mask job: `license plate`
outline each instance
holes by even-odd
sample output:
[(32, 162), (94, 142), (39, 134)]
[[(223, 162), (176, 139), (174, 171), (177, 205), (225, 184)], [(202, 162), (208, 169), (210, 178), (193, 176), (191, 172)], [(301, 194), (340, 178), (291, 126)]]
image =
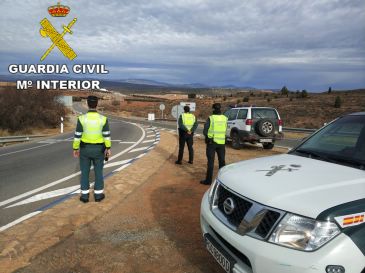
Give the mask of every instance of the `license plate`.
[[(206, 247), (207, 249), (215, 259), (227, 273), (231, 273), (233, 267), (236, 262), (229, 254), (224, 251), (214, 239), (208, 234), (206, 234), (205, 237)], [(225, 252), (224, 254), (221, 252)]]
[(259, 141), (262, 143), (271, 143), (272, 141), (272, 139), (260, 139)]

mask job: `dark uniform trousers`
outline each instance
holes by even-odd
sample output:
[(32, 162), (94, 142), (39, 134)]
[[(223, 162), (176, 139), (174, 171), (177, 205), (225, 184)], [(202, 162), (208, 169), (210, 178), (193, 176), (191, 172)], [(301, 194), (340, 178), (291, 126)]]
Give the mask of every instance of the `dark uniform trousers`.
[(207, 167), (206, 182), (212, 183), (214, 165), (215, 155), (215, 153), (217, 153), (219, 164), (219, 169), (225, 166), (225, 144), (217, 144), (213, 142), (214, 143), (208, 143), (206, 146), (206, 151), (207, 161), (208, 159)]
[(178, 161), (181, 162), (183, 158), (185, 143), (187, 144), (189, 152), (189, 161), (192, 162), (193, 162), (194, 157), (193, 144), (193, 134), (188, 134), (184, 131), (183, 130), (179, 130), (179, 146)]
[(105, 149), (103, 144), (90, 144), (82, 143), (80, 149), (80, 158), (81, 180), (81, 190), (89, 190), (89, 176), (91, 164), (94, 166), (95, 180), (94, 190), (103, 190), (104, 188), (103, 170), (104, 162), (104, 153)]

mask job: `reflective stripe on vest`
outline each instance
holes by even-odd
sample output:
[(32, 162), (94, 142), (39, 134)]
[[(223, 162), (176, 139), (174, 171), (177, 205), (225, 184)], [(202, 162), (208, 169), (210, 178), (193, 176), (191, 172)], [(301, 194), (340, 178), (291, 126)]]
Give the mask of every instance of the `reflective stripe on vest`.
[(196, 119), (194, 115), (190, 113), (183, 113), (182, 116), (182, 121), (184, 126), (185, 126), (190, 132), (194, 124)]
[(104, 139), (102, 133), (102, 129), (106, 122), (106, 117), (99, 114), (100, 113), (94, 112), (90, 112), (86, 114), (79, 117), (80, 122), (83, 128), (83, 132), (82, 134), (81, 141), (87, 143), (104, 143)]
[(225, 138), (227, 127), (227, 117), (223, 115), (214, 115), (210, 116), (210, 126), (208, 130), (208, 136), (209, 138), (213, 138), (213, 141), (218, 144), (225, 144)]

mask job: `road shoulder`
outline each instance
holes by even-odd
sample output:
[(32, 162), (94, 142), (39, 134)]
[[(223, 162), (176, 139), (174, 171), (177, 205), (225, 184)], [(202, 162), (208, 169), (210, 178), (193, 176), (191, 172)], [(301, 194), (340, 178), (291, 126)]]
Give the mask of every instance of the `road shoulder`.
[(149, 179), (155, 172), (161, 168), (175, 150), (176, 146), (176, 139), (169, 134), (161, 132), (161, 142), (150, 152), (127, 168), (106, 180), (106, 199), (100, 203), (90, 202), (86, 204), (81, 203), (76, 196), (0, 234), (0, 272), (12, 272), (18, 268), (26, 266), (32, 258), (47, 249), (59, 243), (66, 238), (71, 236), (83, 226), (91, 222), (96, 220), (116, 206), (132, 192)]

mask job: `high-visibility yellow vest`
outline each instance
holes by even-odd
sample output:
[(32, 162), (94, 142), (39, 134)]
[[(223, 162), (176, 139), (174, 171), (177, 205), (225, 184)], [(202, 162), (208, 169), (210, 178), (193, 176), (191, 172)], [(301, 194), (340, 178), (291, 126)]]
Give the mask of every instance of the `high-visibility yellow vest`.
[(190, 113), (183, 113), (182, 116), (182, 121), (184, 126), (185, 126), (190, 132), (192, 128), (195, 123), (196, 119), (194, 115)]
[(226, 116), (222, 114), (223, 115), (212, 115), (208, 118), (210, 118), (210, 126), (208, 130), (208, 136), (209, 138), (213, 138), (213, 141), (218, 144), (225, 144), (225, 138), (227, 127), (227, 118)]

